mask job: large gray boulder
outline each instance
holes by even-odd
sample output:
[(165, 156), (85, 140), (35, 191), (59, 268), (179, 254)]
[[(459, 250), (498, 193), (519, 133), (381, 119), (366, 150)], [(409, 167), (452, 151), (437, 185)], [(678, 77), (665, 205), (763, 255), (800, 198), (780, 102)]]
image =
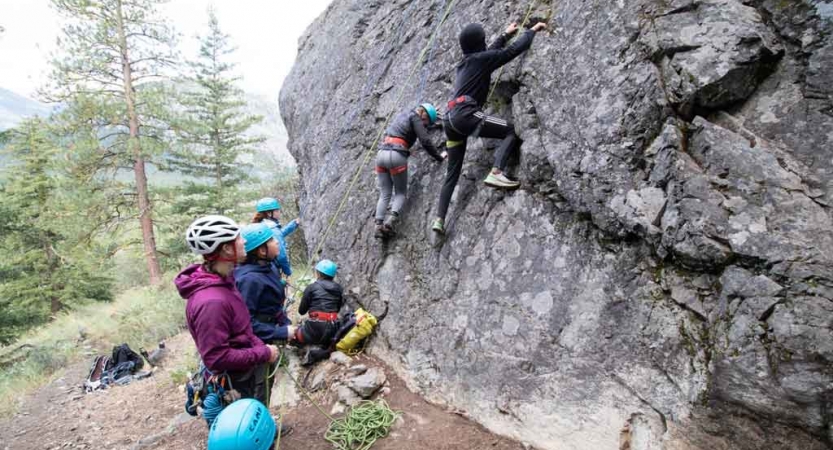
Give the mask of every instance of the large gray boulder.
[(472, 140), (448, 217), (446, 240), (434, 242), (429, 227), (445, 170), (416, 147), (410, 160), (409, 199), (397, 238), (384, 246), (372, 238), (373, 210), (377, 196), (370, 147), (390, 113), (426, 100), (442, 106), (449, 97), (459, 52), (456, 35), (467, 22), (480, 20), (494, 37), (508, 22), (522, 20), (530, 3), (459, 0), (413, 78), (407, 79), (448, 3), (442, 0), (336, 0), (300, 40), (298, 61), (281, 91), (281, 110), (302, 176), (304, 225), (311, 249), (340, 263), (339, 280), (373, 310), (391, 306), (371, 349), (389, 362), (412, 388), (433, 401), (456, 407), (491, 429), (544, 449), (823, 449), (833, 445), (833, 112), (833, 2), (814, 0), (678, 0), (536, 1), (531, 19), (549, 19), (556, 32), (537, 35), (530, 52), (505, 68), (488, 109), (513, 120), (525, 144), (516, 170), (523, 188), (511, 193), (490, 190), (481, 183), (491, 165), (493, 142)]

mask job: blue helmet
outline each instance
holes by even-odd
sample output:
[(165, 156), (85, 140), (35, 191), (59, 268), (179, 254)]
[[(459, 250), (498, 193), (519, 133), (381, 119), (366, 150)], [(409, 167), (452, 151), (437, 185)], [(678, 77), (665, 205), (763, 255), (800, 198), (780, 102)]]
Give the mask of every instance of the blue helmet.
[(259, 199), (256, 205), (256, 212), (264, 212), (274, 210), (280, 210), (281, 208), (280, 204), (277, 199), (269, 197), (265, 198)]
[(272, 230), (264, 223), (256, 223), (247, 225), (242, 229), (241, 234), (245, 241), (245, 252), (248, 253), (255, 249), (256, 249), (274, 237)]
[(237, 400), (222, 410), (210, 427), (207, 446), (209, 450), (266, 450), (271, 448), (276, 434), (276, 423), (265, 406), (257, 400), (248, 398)]
[(336, 277), (337, 269), (337, 264), (330, 260), (326, 259), (322, 260), (316, 264), (315, 269), (317, 271), (332, 278)]
[(420, 105), (424, 110), (425, 110), (429, 117), (430, 123), (432, 124), (436, 122), (438, 116), (436, 108), (431, 104), (429, 103), (424, 103)]

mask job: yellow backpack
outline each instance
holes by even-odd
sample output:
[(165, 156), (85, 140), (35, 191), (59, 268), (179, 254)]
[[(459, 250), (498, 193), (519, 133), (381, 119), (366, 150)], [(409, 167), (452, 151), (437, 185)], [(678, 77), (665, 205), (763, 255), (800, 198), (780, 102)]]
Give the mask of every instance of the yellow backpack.
[(361, 308), (354, 313), (356, 323), (353, 327), (336, 345), (337, 350), (349, 355), (353, 355), (360, 352), (363, 348), (357, 348), (360, 343), (372, 334), (378, 322), (375, 316)]

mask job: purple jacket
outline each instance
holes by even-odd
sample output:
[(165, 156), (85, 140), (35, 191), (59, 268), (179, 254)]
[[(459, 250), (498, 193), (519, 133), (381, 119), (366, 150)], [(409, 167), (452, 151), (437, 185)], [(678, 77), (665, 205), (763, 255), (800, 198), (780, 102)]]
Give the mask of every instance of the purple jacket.
[(250, 316), (246, 305), (235, 285), (234, 276), (223, 278), (218, 275), (207, 272), (201, 265), (194, 264), (183, 270), (176, 278), (174, 282), (181, 296), (187, 300), (186, 309), (187, 325), (205, 365), (212, 372), (217, 373), (225, 371), (236, 372), (246, 371), (270, 359), (270, 351), (260, 339), (253, 333)]

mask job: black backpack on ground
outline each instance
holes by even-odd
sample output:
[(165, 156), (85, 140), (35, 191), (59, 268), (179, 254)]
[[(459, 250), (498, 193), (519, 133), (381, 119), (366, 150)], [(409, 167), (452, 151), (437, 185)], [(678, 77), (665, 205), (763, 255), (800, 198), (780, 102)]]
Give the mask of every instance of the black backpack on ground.
[(141, 355), (134, 351), (125, 343), (113, 348), (112, 357), (102, 356), (97, 356), (94, 360), (87, 378), (84, 383), (84, 387), (87, 392), (105, 388), (110, 385), (117, 384), (121, 385), (129, 383), (133, 379), (132, 375), (144, 366), (144, 361)]
[(144, 361), (142, 356), (134, 351), (125, 343), (113, 348), (112, 355), (110, 359), (110, 364), (105, 370), (110, 370), (115, 367), (127, 362), (132, 362), (133, 364), (132, 371), (138, 371), (143, 367)]

